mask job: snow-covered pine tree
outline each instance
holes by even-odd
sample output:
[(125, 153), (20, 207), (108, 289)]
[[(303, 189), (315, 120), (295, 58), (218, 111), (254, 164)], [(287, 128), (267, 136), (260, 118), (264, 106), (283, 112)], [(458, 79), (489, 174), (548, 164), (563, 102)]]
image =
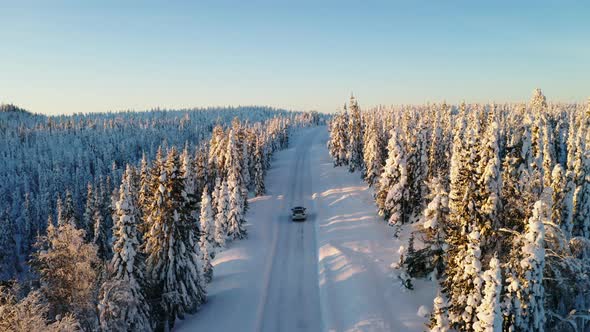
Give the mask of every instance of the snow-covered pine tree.
[(183, 203), (182, 210), (188, 213), (189, 222), (191, 222), (194, 229), (195, 229), (197, 240), (200, 235), (200, 229), (198, 221), (198, 201), (200, 197), (199, 193), (197, 191), (197, 184), (194, 171), (194, 164), (188, 151), (188, 147), (185, 148), (180, 156), (181, 167), (180, 168), (180, 175), (182, 179), (183, 188), (182, 191)]
[(406, 205), (408, 197), (407, 166), (404, 148), (403, 150), (400, 134), (396, 129), (393, 129), (388, 144), (388, 157), (382, 173), (380, 177), (379, 185), (375, 197), (377, 205), (379, 209), (379, 214), (392, 224), (398, 223), (403, 224), (406, 220)]
[(216, 125), (213, 130), (210, 141), (209, 146), (209, 156), (208, 160), (209, 168), (212, 176), (219, 177), (224, 177), (225, 161), (226, 136), (221, 125)]
[(404, 133), (406, 145), (407, 156), (406, 158), (407, 162), (406, 171), (408, 191), (407, 217), (409, 218), (415, 215), (419, 215), (422, 211), (427, 192), (426, 183), (428, 176), (428, 149), (427, 145), (428, 131), (425, 125), (420, 121), (416, 124), (418, 127), (418, 134), (413, 133), (408, 127)]
[(156, 163), (152, 178), (157, 182), (152, 186), (157, 188), (151, 199), (152, 205), (148, 212), (147, 218), (150, 229), (146, 236), (145, 242), (146, 264), (148, 274), (153, 284), (153, 289), (158, 290), (151, 296), (155, 297), (151, 303), (160, 303), (160, 308), (155, 309), (156, 320), (164, 325), (156, 328), (172, 328), (177, 317), (183, 318), (185, 313), (195, 313), (206, 299), (205, 284), (203, 280), (195, 223), (188, 210), (184, 209), (184, 200), (183, 196), (184, 184), (180, 171), (181, 164), (176, 149), (172, 148), (167, 155), (165, 163)]
[(75, 208), (71, 191), (67, 189), (60, 216), (58, 220), (58, 225), (65, 223), (70, 223), (75, 226), (79, 228), (78, 220), (76, 217)]
[(574, 187), (572, 182), (568, 180), (562, 167), (561, 164), (556, 164), (552, 172), (552, 178), (550, 186), (553, 193), (552, 203), (553, 202), (551, 219), (554, 224), (559, 226), (567, 239), (571, 238), (573, 225), (572, 223), (573, 215), (573, 191)]
[(430, 246), (430, 252), (427, 258), (431, 260), (431, 266), (436, 269), (436, 276), (440, 277), (444, 271), (445, 239), (445, 230), (448, 226), (449, 210), (448, 205), (449, 201), (448, 194), (441, 180), (437, 176), (428, 182), (429, 192), (428, 198), (429, 202), (423, 213), (422, 218), (425, 236), (425, 243)]
[[(219, 185), (216, 191), (218, 194), (216, 201), (216, 206), (217, 206), (215, 218), (215, 226), (214, 237), (216, 245), (221, 248), (225, 247), (226, 240), (228, 232), (229, 198), (227, 183), (225, 180), (223, 183)], [(218, 183), (220, 181), (215, 181)]]
[(371, 187), (375, 182), (382, 171), (384, 160), (383, 153), (383, 145), (384, 145), (380, 129), (377, 123), (377, 119), (374, 117), (369, 117), (367, 125), (366, 138), (364, 142), (364, 158), (365, 170), (364, 179)]
[(328, 143), (330, 153), (334, 160), (334, 166), (340, 166), (348, 164), (347, 154), (348, 140), (348, 115), (345, 104), (342, 112), (333, 117), (332, 121), (330, 123), (330, 140)]
[(522, 324), (521, 329), (527, 331), (543, 331), (545, 320), (544, 301), (545, 293), (543, 285), (543, 279), (545, 263), (545, 228), (544, 224), (551, 221), (552, 192), (550, 188), (546, 188), (542, 195), (541, 199), (534, 204), (532, 215), (527, 221), (526, 230), (522, 240), (522, 253), (523, 257), (520, 263), (520, 296), (523, 300)]
[(143, 239), (144, 235), (147, 231), (147, 227), (145, 221), (145, 212), (148, 208), (149, 204), (148, 201), (150, 198), (150, 184), (151, 182), (149, 165), (148, 164), (146, 156), (144, 152), (140, 164), (139, 178), (140, 176), (140, 183), (138, 189), (138, 212), (139, 220), (137, 225), (138, 233), (138, 238)]
[(444, 295), (440, 291), (433, 301), (433, 309), (432, 316), (429, 323), (429, 332), (449, 332), (450, 328), (448, 319), (447, 306), (448, 305)]
[(500, 331), (502, 327), (502, 318), (501, 305), (500, 301), (502, 288), (502, 281), (500, 264), (497, 257), (493, 256), (489, 263), (489, 269), (483, 273), (483, 281), (485, 282), (484, 295), (482, 300), (476, 311), (476, 322), (474, 322), (473, 326), (474, 332), (491, 332)]
[[(573, 198), (574, 214), (573, 220), (574, 224), (574, 234), (590, 239), (590, 149), (586, 146), (587, 142), (590, 142), (590, 130), (586, 130), (586, 134), (585, 139), (580, 137), (577, 149), (576, 159), (574, 163), (574, 177), (576, 185)], [(582, 137), (583, 133), (581, 129), (579, 135)]]
[(233, 239), (242, 238), (246, 237), (246, 231), (244, 227), (244, 213), (243, 182), (241, 182), (241, 171), (240, 158), (241, 154), (236, 141), (236, 137), (232, 128), (229, 135), (226, 156), (227, 177), (227, 182), (229, 194), (229, 209), (227, 217), (228, 232), (228, 236)]
[[(93, 239), (92, 243), (96, 246), (98, 256), (101, 260), (106, 261), (110, 259), (111, 255), (111, 249), (108, 232), (108, 227), (105, 219), (99, 206), (94, 208), (93, 223)], [(96, 203), (99, 204), (99, 202)]]
[(32, 244), (34, 244), (34, 239), (38, 231), (37, 222), (33, 220), (31, 201), (30, 193), (26, 192), (24, 198), (22, 209), (22, 225), (20, 226), (21, 230), (21, 247), (20, 249), (22, 254), (26, 256), (30, 253)]
[(553, 168), (556, 163), (555, 138), (553, 134), (553, 130), (552, 125), (544, 113), (542, 116), (542, 128), (541, 126), (543, 141), (543, 159), (542, 164), (544, 176), (543, 181), (543, 186), (546, 187), (551, 185)]
[(100, 302), (98, 306), (101, 328), (106, 331), (152, 331), (152, 325), (150, 318), (150, 308), (142, 288), (147, 285), (145, 273), (145, 264), (141, 255), (137, 227), (140, 221), (137, 199), (137, 189), (131, 181), (132, 173), (131, 165), (127, 166), (119, 191), (119, 198), (115, 208), (113, 239), (113, 255), (109, 268), (110, 275), (102, 287)]
[(356, 170), (363, 171), (364, 167), (363, 162), (363, 128), (361, 120), (361, 111), (355, 98), (351, 95), (349, 106), (349, 110), (350, 114), (348, 124), (348, 135), (347, 156), (349, 169), (350, 173)]
[(209, 177), (207, 150), (206, 146), (200, 146), (196, 150), (194, 161), (195, 177), (195, 193), (201, 193), (207, 185), (213, 188), (214, 184), (214, 178)]
[(439, 177), (440, 180), (447, 181), (449, 165), (449, 158), (447, 157), (448, 149), (451, 147), (448, 145), (449, 139), (445, 135), (443, 122), (444, 118), (448, 117), (450, 112), (450, 107), (445, 103), (443, 103), (440, 108), (439, 112), (434, 112), (434, 123), (430, 138), (429, 157), (428, 167), (429, 173), (429, 177)]
[(203, 274), (206, 282), (210, 282), (213, 274), (213, 268), (211, 264), (211, 259), (215, 256), (214, 253), (213, 244), (215, 243), (214, 234), (215, 225), (214, 224), (213, 215), (211, 205), (211, 200), (209, 196), (207, 187), (205, 187), (201, 196), (200, 227), (201, 233), (199, 243), (203, 264)]
[(264, 148), (260, 138), (257, 138), (256, 140), (254, 160), (254, 187), (255, 195), (258, 196), (264, 195), (266, 190), (264, 180), (265, 172), (264, 161), (265, 157), (264, 156)]
[(94, 217), (96, 202), (95, 192), (93, 186), (90, 182), (87, 185), (87, 191), (86, 202), (83, 217), (82, 219), (84, 228), (82, 228), (86, 234), (85, 238), (89, 243), (93, 239), (94, 229)]
[(481, 278), (481, 270), (482, 266), (481, 261), (480, 233), (477, 225), (473, 225), (467, 239), (467, 243), (464, 247), (459, 249), (453, 258), (455, 265), (459, 267), (459, 273), (453, 275), (453, 279), (449, 288), (449, 316), (452, 326), (460, 330), (468, 331), (472, 330), (477, 308), (481, 304), (483, 282)]
[[(496, 118), (496, 112), (495, 105), (491, 105), (488, 117), (488, 123), (482, 141), (480, 152), (478, 170), (480, 177), (478, 181), (479, 193), (481, 201), (478, 205), (481, 214), (484, 219), (481, 228), (482, 235), (486, 235), (499, 227), (498, 217), (501, 206), (500, 196), (501, 190), (501, 178), (500, 139), (499, 127)], [(486, 237), (488, 242), (481, 244), (487, 249), (496, 246), (495, 239), (495, 234), (489, 234), (492, 236)]]

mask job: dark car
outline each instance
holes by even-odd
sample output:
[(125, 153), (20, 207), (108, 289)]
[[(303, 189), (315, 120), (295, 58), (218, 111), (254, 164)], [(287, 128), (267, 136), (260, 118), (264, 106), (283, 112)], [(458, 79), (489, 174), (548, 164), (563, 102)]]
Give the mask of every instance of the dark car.
[(299, 206), (297, 206), (291, 209), (292, 213), (292, 220), (295, 221), (302, 221), (306, 219), (306, 208)]

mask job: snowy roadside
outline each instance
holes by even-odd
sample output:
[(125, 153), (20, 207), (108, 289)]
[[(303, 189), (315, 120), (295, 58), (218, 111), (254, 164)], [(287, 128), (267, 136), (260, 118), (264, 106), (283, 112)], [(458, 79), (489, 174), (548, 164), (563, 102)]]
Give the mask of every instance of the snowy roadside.
[[(349, 173), (346, 167), (334, 168), (325, 145), (317, 145), (311, 152), (311, 159), (315, 161), (315, 172), (313, 172), (314, 196), (317, 212), (317, 230), (319, 269), (319, 280), (322, 316), (324, 326), (326, 331), (424, 331), (427, 318), (419, 317), (417, 313), (421, 304), (430, 309), (436, 293), (436, 283), (431, 281), (415, 280), (413, 292), (403, 289), (393, 275), (391, 265), (399, 259), (399, 246), (406, 246), (410, 230), (414, 225), (405, 226), (398, 239), (393, 239), (393, 230), (377, 214), (372, 195), (373, 191), (360, 178), (358, 173)], [(326, 131), (325, 141), (329, 137)]]

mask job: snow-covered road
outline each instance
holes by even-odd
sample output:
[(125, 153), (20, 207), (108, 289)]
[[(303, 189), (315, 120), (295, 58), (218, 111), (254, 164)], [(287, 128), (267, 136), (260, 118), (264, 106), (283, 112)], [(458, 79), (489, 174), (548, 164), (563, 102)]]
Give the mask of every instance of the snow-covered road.
[[(397, 249), (404, 243), (392, 239), (392, 231), (376, 215), (370, 189), (359, 179), (358, 173), (351, 174), (344, 168), (334, 168), (326, 148), (328, 133), (325, 127), (305, 129), (294, 135), (290, 149), (277, 153), (267, 176), (267, 195), (250, 199), (250, 210), (247, 215), (249, 238), (234, 242), (214, 260), (214, 278), (209, 288), (209, 301), (197, 314), (177, 323), (176, 331), (423, 331), (425, 319), (415, 315), (420, 304), (429, 306), (434, 296), (433, 282), (416, 281), (416, 292), (403, 292), (394, 281), (389, 266), (398, 259)], [(296, 204), (308, 207), (308, 220), (297, 224), (289, 220), (290, 208)]]

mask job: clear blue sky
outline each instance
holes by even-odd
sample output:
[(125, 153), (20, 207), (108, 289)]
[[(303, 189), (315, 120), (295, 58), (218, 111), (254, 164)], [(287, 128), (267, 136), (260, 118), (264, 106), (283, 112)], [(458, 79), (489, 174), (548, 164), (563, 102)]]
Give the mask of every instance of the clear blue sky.
[(140, 110), (158, 106), (171, 108), (216, 105), (260, 104), (293, 109), (314, 109), (332, 112), (346, 101), (352, 91), (358, 96), (361, 106), (463, 100), (476, 102), (528, 100), (534, 87), (541, 87), (550, 100), (583, 101), (590, 95), (590, 3), (586, 1), (360, 1), (193, 1), (0, 1), (0, 103), (14, 103), (35, 112), (50, 114), (128, 109)]

